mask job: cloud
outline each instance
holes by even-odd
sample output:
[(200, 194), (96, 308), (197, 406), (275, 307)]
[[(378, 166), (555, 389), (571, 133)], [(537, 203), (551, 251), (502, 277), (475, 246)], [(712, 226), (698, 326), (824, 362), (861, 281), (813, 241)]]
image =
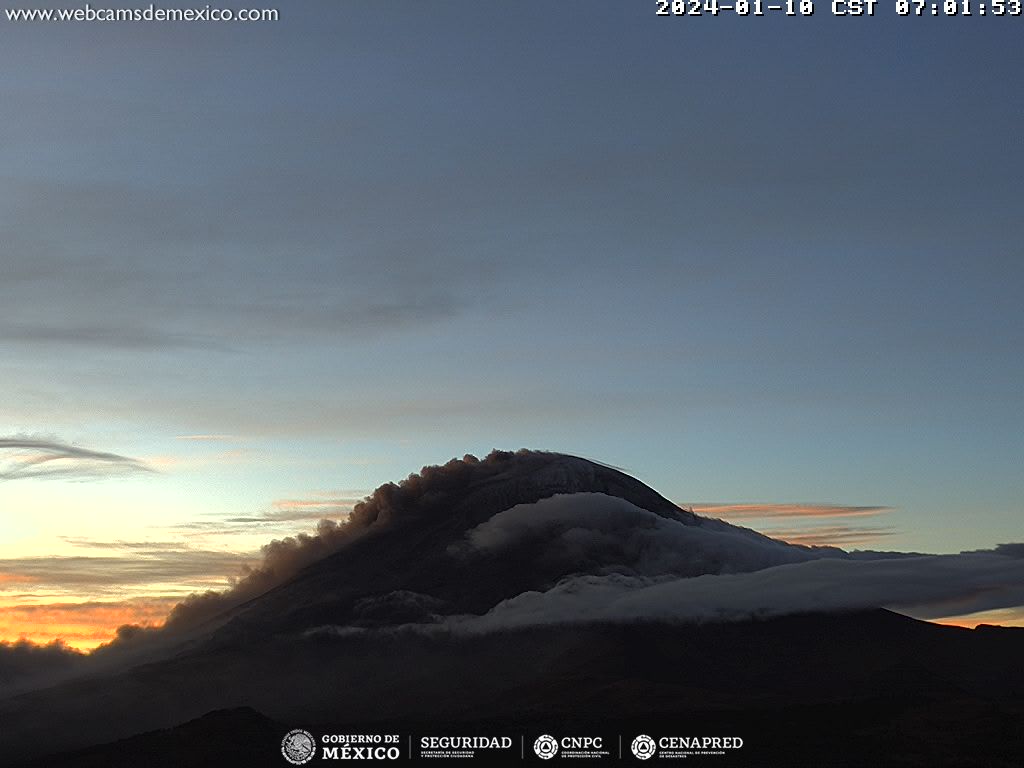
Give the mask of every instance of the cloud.
[(60, 536), (61, 540), (80, 548), (112, 550), (126, 550), (137, 553), (167, 550), (182, 547), (181, 543), (174, 541), (156, 541), (152, 540), (140, 541), (113, 540), (109, 541), (89, 539), (85, 537), (69, 536)]
[(789, 543), (807, 546), (825, 546), (842, 547), (863, 544), (874, 543), (896, 534), (897, 530), (893, 527), (873, 526), (857, 526), (837, 525), (835, 526), (819, 526), (789, 529), (769, 529), (764, 532), (772, 537)]
[(831, 504), (779, 503), (737, 503), (721, 504), (697, 503), (688, 506), (696, 513), (718, 518), (733, 519), (790, 518), (826, 518), (874, 516), (892, 511), (892, 507), (882, 506), (851, 506)]
[(570, 577), (546, 592), (527, 592), (503, 602), (483, 616), (456, 620), (452, 626), (488, 631), (529, 625), (603, 621), (628, 622), (657, 620), (679, 622), (732, 621), (804, 612), (839, 612), (884, 607), (914, 611), (926, 606), (984, 593), (999, 607), (1019, 606), (1024, 598), (1024, 561), (996, 555), (945, 555), (871, 560), (825, 558), (777, 566), (750, 573), (713, 575), (655, 580), (614, 574), (605, 576), (585, 575)]
[[(746, 502), (742, 503), (695, 504), (690, 507), (694, 512), (728, 520), (753, 522), (767, 535), (790, 543), (811, 546), (828, 546), (841, 547), (874, 543), (897, 533), (894, 526), (858, 525), (847, 521), (851, 519), (871, 518), (893, 511), (889, 506), (855, 506), (832, 504)], [(782, 520), (789, 522), (788, 528), (773, 527), (774, 522)], [(834, 525), (820, 525), (833, 520), (841, 521)]]
[[(420, 249), (415, 248), (410, 222), (409, 244), (400, 254), (382, 244), (381, 231), (372, 226), (358, 245), (350, 228), (362, 220), (352, 221), (343, 236), (335, 215), (323, 217), (322, 205), (302, 206), (282, 217), (280, 178), (273, 193), (263, 177), (242, 183), (234, 171), (216, 196), (227, 194), (239, 204), (216, 214), (192, 193), (155, 191), (144, 185), (124, 185), (62, 179), (60, 183), (21, 180), (8, 188), (5, 202), (19, 212), (8, 235), (10, 262), (0, 292), (7, 322), (0, 322), (0, 343), (138, 352), (237, 350), (302, 339), (304, 343), (370, 336), (445, 321), (462, 313), (469, 302), (447, 273), (462, 273), (439, 245), (436, 271), (423, 267), (429, 236), (421, 232)], [(59, 231), (32, 225), (56, 207), (66, 213)], [(171, 230), (166, 225), (171, 218), (179, 223)], [(303, 188), (291, 191), (305, 198)]]
[(179, 333), (144, 327), (133, 324), (101, 326), (30, 324), (0, 324), (0, 341), (23, 343), (35, 346), (42, 344), (103, 347), (127, 350), (165, 349), (184, 348), (217, 351), (228, 350), (225, 345), (207, 336), (188, 333)]
[(964, 552), (963, 554), (993, 554), (1017, 558), (1024, 558), (1024, 543), (1002, 543), (991, 549), (972, 550)]
[(109, 554), (96, 555), (42, 556), (0, 559), (0, 587), (5, 582), (65, 594), (78, 594), (86, 588), (93, 592), (117, 594), (126, 590), (160, 584), (173, 585), (179, 590), (188, 585), (195, 587), (225, 583), (227, 573), (236, 572), (254, 558), (250, 554), (227, 551), (195, 549), (171, 542), (90, 542), (75, 538), (76, 546), (113, 551)]
[(45, 645), (38, 645), (23, 640), (11, 643), (0, 641), (0, 692), (8, 693), (16, 686), (31, 684), (36, 685), (69, 673), (80, 667), (85, 657), (62, 642), (55, 641)]
[(227, 518), (222, 522), (231, 523), (245, 523), (284, 522), (323, 519), (327, 517), (334, 518), (345, 518), (350, 514), (362, 496), (349, 496), (329, 494), (323, 494), (322, 497), (279, 499), (272, 502), (273, 509), (263, 512), (258, 515)]
[[(487, 553), (507, 549), (524, 540), (543, 549), (545, 557), (559, 551), (581, 567), (551, 588), (525, 592), (501, 603), (483, 616), (456, 620), (454, 625), (473, 629), (581, 621), (720, 621), (812, 611), (844, 611), (893, 606), (924, 618), (1024, 605), (1024, 544), (1001, 544), (993, 549), (939, 556), (904, 553), (846, 553), (839, 549), (791, 547), (750, 531), (712, 520), (695, 527), (660, 517), (620, 499), (575, 493), (509, 509), (468, 532), (464, 549)], [(842, 531), (829, 531), (830, 538), (844, 535)]]
[[(536, 489), (523, 482), (516, 488), (519, 495), (535, 493), (539, 498), (550, 494), (542, 489), (547, 482), (563, 487), (566, 481), (564, 463), (570, 460), (578, 471), (595, 466), (583, 460), (531, 451), (508, 452), (495, 450), (482, 460), (470, 455), (452, 460), (441, 466), (427, 466), (399, 483), (386, 483), (355, 505), (343, 523), (328, 519), (321, 519), (314, 535), (301, 534), (270, 542), (261, 549), (262, 561), (258, 566), (244, 569), (236, 584), (226, 592), (209, 591), (191, 596), (175, 607), (168, 618), (167, 628), (174, 631), (184, 630), (257, 596), (290, 578), (303, 568), (340, 550), (355, 540), (370, 534), (387, 530), (400, 536), (400, 529), (425, 518), (457, 514), (452, 503), (466, 503), (466, 495), (474, 488), (486, 488), (488, 481), (528, 467), (537, 473), (530, 478), (539, 485)], [(500, 493), (476, 498), (475, 512), (481, 514), (489, 509), (496, 513), (513, 503)], [(593, 482), (593, 478), (585, 472), (573, 481), (580, 483)], [(672, 506), (651, 491), (652, 496)]]
[[(1009, 608), (1024, 608), (1024, 582), (1004, 589), (987, 589), (961, 594), (954, 594), (944, 599), (910, 607), (907, 611), (916, 617), (929, 620), (962, 615), (1003, 610)], [(961, 557), (998, 557), (1020, 562), (1024, 562), (1024, 543), (1002, 543), (993, 548), (967, 551), (960, 553)]]
[[(185, 321), (176, 329), (147, 328), (139, 325), (139, 317), (127, 318), (122, 325), (57, 325), (45, 323), (0, 324), (0, 342), (38, 346), (43, 344), (59, 346), (137, 351), (186, 350), (229, 352), (242, 347), (273, 340), (287, 340), (305, 332), (325, 336), (341, 334), (364, 336), (415, 327), (456, 317), (463, 309), (462, 305), (449, 297), (411, 297), (406, 300), (374, 303), (358, 301), (342, 306), (318, 308), (316, 304), (291, 306), (243, 305), (231, 308), (212, 304), (205, 311), (219, 317), (220, 336), (189, 330)], [(259, 334), (253, 333), (253, 328), (262, 328)]]
[(0, 480), (11, 480), (33, 478), (87, 479), (152, 472), (152, 468), (139, 460), (122, 455), (83, 448), (54, 440), (20, 436), (0, 437)]
[(490, 554), (524, 544), (528, 545), (543, 558), (563, 561), (589, 573), (613, 572), (644, 576), (695, 576), (706, 573), (748, 571), (820, 557), (822, 553), (772, 540), (752, 531), (711, 520), (694, 525), (663, 517), (620, 498), (598, 493), (578, 493), (550, 497), (534, 503), (521, 504), (499, 513), (467, 532), (464, 542), (451, 548), (453, 554), (470, 557), (477, 553)]
[(192, 470), (205, 467), (253, 463), (263, 460), (256, 454), (242, 447), (199, 455), (150, 455), (146, 457), (147, 465), (159, 471), (179, 471)]
[(166, 620), (166, 627), (172, 631), (185, 630), (259, 595), (288, 579), (304, 567), (333, 553), (352, 538), (353, 532), (348, 526), (342, 526), (334, 521), (325, 519), (318, 523), (315, 535), (301, 534), (272, 541), (261, 548), (262, 562), (257, 566), (242, 565), (240, 576), (232, 588), (226, 591), (208, 591), (191, 595), (173, 608)]
[[(310, 500), (282, 499), (274, 511), (260, 516), (237, 517), (210, 523), (190, 523), (178, 527), (200, 530), (221, 529), (225, 523), (264, 522), (277, 519), (305, 519), (309, 516), (321, 517), (325, 507), (332, 513), (346, 512), (344, 523), (325, 518), (320, 520), (314, 534), (299, 534), (272, 541), (261, 548), (261, 562), (255, 566), (243, 564), (233, 586), (227, 591), (209, 590), (191, 595), (173, 608), (167, 619), (166, 628), (172, 632), (185, 631), (244, 602), (260, 595), (291, 578), (303, 568), (336, 552), (352, 542), (372, 532), (400, 528), (425, 516), (451, 513), (448, 501), (463, 491), (513, 469), (519, 464), (550, 461), (549, 455), (527, 451), (494, 451), (482, 460), (469, 455), (440, 466), (428, 466), (398, 483), (386, 483), (347, 510), (349, 499), (336, 495)], [(487, 500), (499, 510), (504, 506), (501, 497)], [(97, 572), (90, 563), (80, 578)], [(41, 572), (46, 566), (40, 563), (33, 573)], [(23, 564), (17, 572), (24, 575), (26, 568)]]

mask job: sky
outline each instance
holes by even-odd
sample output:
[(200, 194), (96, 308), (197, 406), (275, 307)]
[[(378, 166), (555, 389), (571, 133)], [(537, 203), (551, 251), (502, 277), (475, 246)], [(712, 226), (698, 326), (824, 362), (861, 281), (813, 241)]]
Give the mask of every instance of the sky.
[(155, 621), (186, 593), (221, 586), (270, 539), (312, 529), (321, 516), (340, 516), (373, 487), (458, 455), (527, 447), (567, 452), (619, 466), (681, 504), (802, 543), (950, 553), (1020, 540), (1024, 395), (1020, 178), (1024, 178), (1022, 52), (1017, 17), (900, 18), (886, 5), (872, 18), (835, 18), (821, 2), (814, 16), (658, 18), (654, 3), (524, 0), (511, 6), (465, 2), (347, 2), (283, 5), (279, 21), (263, 23), (13, 23), (3, 19), (0, 164), (0, 639), (64, 637), (83, 648), (97, 644), (121, 621)]

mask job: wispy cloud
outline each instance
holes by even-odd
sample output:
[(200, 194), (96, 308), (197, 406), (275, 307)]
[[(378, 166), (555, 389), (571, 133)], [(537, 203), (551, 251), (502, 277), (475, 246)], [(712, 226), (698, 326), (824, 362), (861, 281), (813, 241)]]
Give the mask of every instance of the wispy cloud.
[(225, 586), (228, 581), (227, 574), (240, 572), (243, 567), (255, 559), (252, 554), (228, 551), (197, 549), (161, 542), (85, 542), (75, 539), (76, 546), (105, 550), (103, 554), (92, 555), (46, 556), (0, 559), (0, 591), (12, 586), (55, 594), (79, 595), (84, 594), (122, 594), (155, 585), (173, 585), (182, 593), (198, 587)]
[(141, 541), (113, 540), (97, 540), (75, 536), (60, 536), (60, 540), (79, 548), (126, 551), (138, 554), (149, 552), (157, 552), (182, 549), (181, 541), (155, 541), (151, 540)]
[(281, 499), (275, 500), (272, 504), (273, 509), (265, 512), (259, 519), (277, 521), (319, 520), (327, 517), (332, 518), (347, 517), (352, 511), (354, 507), (366, 494), (351, 496), (333, 496), (325, 495), (321, 497)]
[(217, 350), (223, 351), (227, 348), (224, 344), (200, 335), (170, 332), (157, 329), (149, 329), (135, 325), (86, 326), (78, 325), (71, 326), (14, 324), (2, 324), (0, 328), (0, 341), (38, 345), (42, 344), (103, 347), (128, 350), (166, 349), (183, 348)]
[(881, 506), (852, 506), (832, 504), (792, 503), (695, 503), (686, 506), (699, 514), (728, 519), (787, 518), (820, 517), (826, 518), (874, 516), (891, 511), (891, 507)]
[(847, 521), (876, 517), (892, 512), (892, 508), (887, 506), (855, 506), (830, 503), (799, 503), (742, 502), (738, 503), (696, 503), (685, 506), (702, 515), (753, 525), (766, 535), (792, 543), (808, 546), (832, 546), (843, 547), (877, 542), (898, 532), (895, 527), (864, 524)]
[(273, 500), (271, 508), (252, 515), (232, 517), (223, 519), (223, 523), (254, 523), (320, 520), (326, 518), (346, 518), (352, 511), (355, 505), (366, 496), (366, 492), (358, 491), (325, 491), (302, 498), (289, 498)]
[(773, 529), (766, 531), (771, 537), (795, 544), (810, 546), (836, 546), (841, 547), (873, 543), (897, 533), (896, 528), (879, 526), (837, 526), (822, 526), (792, 529)]
[(33, 578), (25, 574), (13, 573), (0, 573), (0, 591), (4, 590), (8, 584), (27, 584), (33, 582)]
[(249, 463), (259, 460), (258, 455), (246, 449), (240, 448), (233, 449), (195, 455), (152, 455), (146, 457), (146, 464), (155, 469), (163, 471), (187, 470), (220, 465)]
[(32, 478), (50, 478), (85, 479), (153, 472), (152, 467), (137, 459), (113, 453), (84, 448), (52, 439), (21, 436), (0, 437), (0, 480), (12, 480)]

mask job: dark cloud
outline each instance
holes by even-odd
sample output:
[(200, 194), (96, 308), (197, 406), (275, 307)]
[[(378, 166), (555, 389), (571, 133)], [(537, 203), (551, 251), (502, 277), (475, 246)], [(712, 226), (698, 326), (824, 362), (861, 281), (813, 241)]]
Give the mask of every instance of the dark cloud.
[(243, 565), (235, 585), (226, 592), (209, 591), (191, 596), (173, 608), (168, 617), (165, 625), (172, 631), (188, 629), (231, 608), (260, 595), (291, 577), (304, 567), (333, 553), (361, 532), (356, 526), (340, 525), (335, 521), (324, 519), (319, 522), (314, 535), (300, 534), (273, 541), (261, 547), (262, 561), (258, 566)]
[(438, 620), (445, 607), (445, 602), (433, 596), (406, 590), (396, 590), (382, 595), (363, 598), (355, 603), (353, 624), (360, 626), (384, 626), (398, 623), (420, 623)]
[(37, 685), (41, 683), (71, 673), (80, 667), (84, 659), (84, 655), (70, 648), (60, 641), (55, 641), (46, 645), (37, 645), (23, 640), (14, 643), (0, 642), (0, 691), (8, 692), (11, 688), (28, 684)]
[(962, 554), (993, 554), (1016, 558), (1024, 558), (1024, 543), (1002, 543), (991, 549), (972, 550), (963, 552)]
[[(424, 230), (416, 238), (413, 226), (394, 220), (387, 205), (390, 231), (405, 225), (410, 231), (396, 238), (386, 236), (375, 226), (357, 238), (350, 228), (367, 226), (357, 216), (347, 232), (323, 207), (328, 193), (315, 205), (298, 205), (284, 217), (279, 206), (293, 178), (240, 178), (234, 174), (218, 193), (237, 202), (228, 208), (201, 203), (193, 193), (176, 194), (137, 186), (95, 182), (23, 182), (8, 190), (9, 207), (17, 213), (5, 234), (6, 259), (0, 299), (6, 310), (0, 329), (0, 343), (135, 351), (192, 350), (226, 351), (289, 342), (372, 336), (444, 321), (464, 313), (475, 297), (459, 284), (480, 282), (462, 267), (469, 259), (452, 256)], [(41, 222), (49, 210), (62, 210), (62, 225), (58, 233)], [(291, 200), (309, 199), (308, 188), (295, 188)], [(333, 187), (338, 183), (328, 174), (311, 182)]]
[(155, 471), (142, 461), (122, 455), (83, 448), (55, 440), (21, 436), (0, 438), (0, 480), (10, 480), (32, 478), (52, 478), (83, 479), (151, 472)]
[[(124, 325), (101, 326), (29, 324), (0, 324), (0, 341), (33, 345), (48, 344), (87, 348), (96, 347), (133, 351), (187, 349), (225, 352), (259, 341), (287, 339), (291, 332), (313, 331), (338, 334), (373, 334), (451, 318), (459, 314), (460, 306), (450, 298), (427, 299), (418, 298), (402, 302), (358, 304), (328, 309), (255, 307), (237, 306), (235, 319), (221, 324), (239, 327), (216, 336), (185, 330), (170, 330), (140, 327), (137, 316), (126, 320)], [(225, 313), (226, 308), (209, 308), (210, 313)], [(262, 328), (257, 335), (251, 331), (256, 328)]]
[[(559, 488), (580, 480), (565, 476), (550, 457), (557, 455), (526, 451), (494, 451), (482, 460), (470, 455), (439, 466), (428, 466), (398, 483), (386, 483), (354, 506), (344, 523), (329, 519), (320, 520), (315, 535), (301, 534), (270, 542), (262, 548), (262, 562), (254, 568), (245, 568), (235, 586), (227, 592), (209, 592), (194, 595), (177, 606), (168, 617), (167, 627), (173, 630), (186, 629), (255, 597), (282, 583), (308, 565), (338, 551), (351, 542), (372, 532), (399, 529), (426, 516), (452, 514), (450, 502), (468, 491), (513, 470), (519, 465), (534, 463), (551, 464), (553, 468), (542, 474), (543, 481)], [(515, 503), (510, 491), (485, 498), (481, 503), (497, 512)], [(590, 463), (572, 459), (584, 465)]]
[(224, 352), (228, 349), (225, 345), (211, 338), (193, 334), (170, 332), (152, 328), (145, 328), (134, 324), (119, 326), (112, 325), (108, 326), (0, 324), (0, 340), (35, 345), (45, 344), (79, 346), (94, 346), (130, 350), (186, 348)]

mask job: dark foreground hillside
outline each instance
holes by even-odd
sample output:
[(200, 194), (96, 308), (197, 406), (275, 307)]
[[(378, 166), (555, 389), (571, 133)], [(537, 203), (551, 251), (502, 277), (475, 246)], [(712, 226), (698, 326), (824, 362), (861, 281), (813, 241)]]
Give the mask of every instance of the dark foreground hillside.
[[(52, 693), (23, 698), (23, 717), (33, 717), (33, 702), (51, 712), (31, 739), (32, 752), (48, 744), (57, 752), (27, 762), (33, 766), (283, 766), (279, 742), (286, 731), (300, 726), (313, 733), (396, 733), (408, 736), (490, 734), (526, 738), (527, 745), (540, 733), (604, 734), (608, 744), (618, 735), (722, 735), (742, 737), (745, 746), (733, 754), (688, 758), (686, 765), (829, 766), (1018, 766), (1024, 751), (1024, 685), (1024, 631), (989, 628), (967, 630), (924, 623), (883, 611), (838, 616), (806, 615), (751, 622), (694, 626), (641, 625), (547, 628), (465, 638), (402, 634), (311, 639), (292, 649), (264, 647), (250, 655), (219, 658), (184, 658), (138, 670), (130, 680), (79, 682), (62, 694), (102, 702), (124, 712), (143, 690), (158, 692), (135, 707), (140, 732), (155, 714), (209, 708), (209, 713), (179, 725), (118, 740), (104, 740), (105, 709), (96, 707), (87, 718), (72, 699), (55, 700)], [(72, 737), (88, 734), (108, 742), (73, 751), (59, 751)], [(489, 754), (487, 764), (523, 763), (515, 749), (504, 760)], [(248, 702), (250, 706), (230, 708), (231, 700)], [(639, 764), (626, 750), (622, 762)], [(18, 745), (3, 744), (9, 757)]]

